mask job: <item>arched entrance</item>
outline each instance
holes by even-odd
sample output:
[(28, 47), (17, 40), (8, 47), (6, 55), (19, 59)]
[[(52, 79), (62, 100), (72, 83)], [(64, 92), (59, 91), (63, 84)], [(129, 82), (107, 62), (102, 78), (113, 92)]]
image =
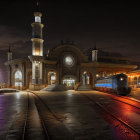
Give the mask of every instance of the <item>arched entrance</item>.
[(90, 73), (85, 71), (82, 75), (82, 83), (83, 85), (87, 85), (91, 84), (92, 78), (92, 77)]
[(68, 90), (73, 90), (75, 85), (76, 81), (74, 77), (75, 76), (65, 76), (63, 79), (63, 83), (66, 87)]
[(56, 73), (54, 72), (49, 72), (48, 75), (48, 85), (56, 84)]
[(138, 88), (140, 88), (140, 76), (138, 79)]
[(134, 77), (134, 88), (138, 87), (137, 86), (137, 77)]
[(15, 73), (14, 77), (15, 79), (15, 87), (19, 89), (22, 87), (22, 72), (19, 70), (18, 69)]

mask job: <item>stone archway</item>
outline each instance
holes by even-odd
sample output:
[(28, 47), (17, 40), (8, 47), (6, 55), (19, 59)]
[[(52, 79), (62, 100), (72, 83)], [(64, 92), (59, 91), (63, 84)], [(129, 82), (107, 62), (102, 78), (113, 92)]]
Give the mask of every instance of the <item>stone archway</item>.
[(48, 85), (51, 85), (56, 84), (56, 72), (51, 71), (49, 72), (48, 73)]
[(92, 83), (92, 74), (89, 72), (85, 71), (84, 73), (83, 71), (82, 78), (82, 84), (85, 85), (91, 85)]
[(20, 70), (16, 70), (18, 71), (15, 71), (14, 76), (14, 84), (16, 88), (21, 89), (23, 85), (22, 81), (23, 77), (22, 72)]
[(140, 77), (138, 77), (138, 88), (140, 88)]
[(134, 88), (137, 88), (137, 77), (134, 77)]
[(65, 85), (68, 90), (73, 90), (76, 83), (76, 80), (75, 76), (71, 75), (67, 75), (62, 78), (62, 83)]

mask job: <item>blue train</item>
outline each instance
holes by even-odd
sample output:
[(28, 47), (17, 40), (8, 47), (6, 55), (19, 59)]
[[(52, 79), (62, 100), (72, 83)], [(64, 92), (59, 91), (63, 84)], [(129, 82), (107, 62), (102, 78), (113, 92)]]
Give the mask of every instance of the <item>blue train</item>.
[(116, 74), (118, 75), (108, 76), (110, 77), (105, 77), (97, 79), (95, 86), (95, 89), (102, 91), (108, 92), (115, 93), (119, 95), (126, 95), (130, 93), (131, 92), (131, 88), (129, 87), (128, 86), (128, 80), (127, 75), (123, 74)]

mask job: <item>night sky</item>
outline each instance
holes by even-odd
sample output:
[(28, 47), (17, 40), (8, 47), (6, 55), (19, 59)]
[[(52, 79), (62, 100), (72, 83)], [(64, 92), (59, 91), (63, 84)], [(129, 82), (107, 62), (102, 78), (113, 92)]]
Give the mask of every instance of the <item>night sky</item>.
[[(81, 2), (77, 2), (68, 0), (59, 0), (59, 2), (54, 0), (40, 0), (40, 8), (43, 14), (42, 21), (45, 26), (43, 36), (44, 34), (44, 54), (48, 48), (52, 48), (59, 44), (61, 40), (65, 40), (74, 41), (76, 45), (80, 48), (84, 49), (93, 47), (96, 43), (97, 48), (104, 51), (121, 53), (124, 56), (129, 58), (133, 61), (140, 61), (140, 9), (139, 4), (125, 3), (102, 3), (90, 1), (94, 3), (88, 3), (88, 1)], [(13, 45), (12, 49), (14, 58), (23, 57), (31, 54), (31, 41), (30, 43), (31, 35), (31, 24), (34, 20), (33, 12), (35, 11), (35, 0), (26, 0), (22, 2), (18, 0), (8, 0), (1, 3), (0, 6), (0, 54), (1, 56), (0, 61), (0, 76), (2, 74), (4, 68), (2, 68), (4, 62), (7, 58), (7, 52), (9, 44)], [(0, 77), (1, 82), (3, 79), (1, 76)]]

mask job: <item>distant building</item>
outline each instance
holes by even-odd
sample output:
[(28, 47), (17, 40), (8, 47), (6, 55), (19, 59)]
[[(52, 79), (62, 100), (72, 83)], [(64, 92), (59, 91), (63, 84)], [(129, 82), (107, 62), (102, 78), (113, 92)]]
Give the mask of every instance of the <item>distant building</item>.
[(95, 48), (90, 51), (91, 57), (82, 52), (77, 46), (75, 46), (73, 42), (68, 42), (66, 43), (61, 41), (61, 44), (53, 49), (48, 51), (46, 56), (43, 56), (43, 41), (42, 30), (44, 25), (41, 22), (41, 18), (42, 14), (40, 11), (34, 12), (35, 20), (32, 24), (32, 55), (25, 59), (20, 59), (12, 60), (12, 53), (9, 49), (8, 56), (8, 60), (5, 64), (7, 65), (8, 69), (8, 83), (9, 87), (13, 87), (21, 89), (25, 89), (28, 88), (34, 90), (39, 90), (48, 85), (55, 84), (64, 84), (69, 89), (73, 89), (77, 85), (81, 85), (78, 87), (85, 85), (93, 87), (97, 78), (101, 77), (115, 74), (120, 73), (127, 73), (137, 68), (137, 66), (130, 64), (130, 61), (122, 57), (99, 56), (100, 51)]
[(128, 83), (130, 87), (135, 88), (140, 88), (140, 70), (133, 70), (135, 71), (131, 71), (127, 73), (128, 79)]

